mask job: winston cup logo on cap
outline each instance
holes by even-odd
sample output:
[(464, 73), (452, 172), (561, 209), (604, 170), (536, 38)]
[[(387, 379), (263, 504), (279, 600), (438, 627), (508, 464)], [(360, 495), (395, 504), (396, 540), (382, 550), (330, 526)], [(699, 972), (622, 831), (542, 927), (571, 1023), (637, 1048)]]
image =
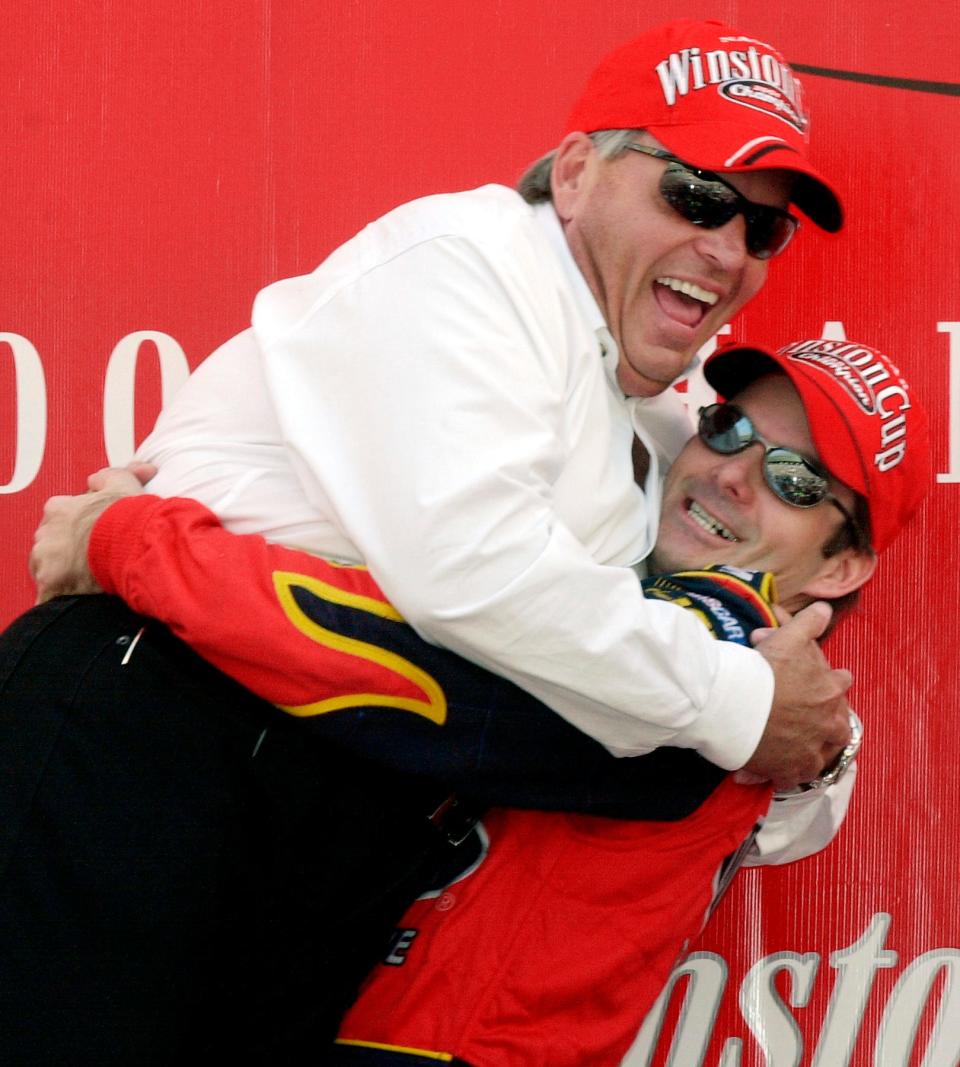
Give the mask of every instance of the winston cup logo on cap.
[(873, 349), (850, 342), (817, 340), (795, 343), (780, 351), (789, 358), (826, 374), (849, 395), (866, 416), (880, 416), (880, 448), (873, 456), (874, 465), (882, 472), (896, 467), (905, 456), (907, 444), (907, 422), (905, 413), (911, 406), (908, 390), (896, 367)]
[(717, 88), (720, 95), (732, 101), (781, 119), (802, 133), (806, 125), (806, 119), (799, 114), (794, 105), (780, 89), (763, 82), (747, 80), (724, 82)]
[(765, 45), (747, 38), (720, 38), (723, 43), (748, 47), (718, 48), (703, 52), (699, 47), (686, 48), (672, 53), (655, 67), (666, 102), (671, 107), (690, 93), (712, 86), (728, 101), (760, 111), (782, 120), (800, 133), (804, 133), (808, 123), (802, 104), (801, 86), (790, 68)]

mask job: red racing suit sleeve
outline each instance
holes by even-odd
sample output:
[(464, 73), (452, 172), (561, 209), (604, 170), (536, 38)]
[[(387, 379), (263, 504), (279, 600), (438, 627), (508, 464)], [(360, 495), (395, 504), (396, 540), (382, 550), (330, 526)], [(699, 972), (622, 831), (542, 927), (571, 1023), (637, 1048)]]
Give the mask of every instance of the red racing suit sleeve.
[(437, 722), (445, 718), (445, 702), (431, 680), (416, 669), (342, 634), (328, 636), (296, 606), (296, 589), (314, 590), (334, 604), (400, 621), (366, 568), (345, 566), (250, 535), (228, 534), (214, 513), (196, 501), (142, 495), (125, 498), (112, 505), (95, 524), (88, 553), (91, 571), (105, 592), (119, 595), (133, 610), (163, 622), (204, 658), (261, 697), (298, 716), (320, 714), (342, 695), (371, 693), (386, 702), (408, 703), (410, 711)]

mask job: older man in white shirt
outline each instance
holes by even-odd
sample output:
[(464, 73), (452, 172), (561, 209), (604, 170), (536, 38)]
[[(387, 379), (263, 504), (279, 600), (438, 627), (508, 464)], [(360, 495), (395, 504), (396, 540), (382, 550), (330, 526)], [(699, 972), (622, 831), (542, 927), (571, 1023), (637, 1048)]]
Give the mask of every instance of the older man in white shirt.
[[(775, 49), (714, 23), (680, 22), (642, 36), (604, 60), (574, 110), (568, 135), (520, 184), (525, 196), (499, 186), (414, 201), (374, 222), (307, 276), (270, 285), (255, 301), (252, 328), (214, 352), (164, 414), (139, 455), (161, 467), (152, 491), (200, 498), (232, 528), (369, 566), (391, 599), (422, 635), (513, 680), (619, 755), (638, 754), (666, 744), (692, 748), (727, 770), (745, 766), (786, 786), (811, 777), (847, 742), (846, 672), (830, 671), (811, 643), (826, 617), (800, 620), (759, 653), (710, 641), (681, 610), (647, 603), (622, 565), (642, 564), (655, 541), (661, 468), (687, 436), (678, 398), (663, 392), (691, 364), (697, 350), (762, 287), (770, 257), (783, 250), (797, 226), (785, 208), (791, 200), (827, 229), (840, 228), (840, 204), (807, 160), (806, 125), (797, 82)], [(647, 471), (635, 478), (638, 452)]]

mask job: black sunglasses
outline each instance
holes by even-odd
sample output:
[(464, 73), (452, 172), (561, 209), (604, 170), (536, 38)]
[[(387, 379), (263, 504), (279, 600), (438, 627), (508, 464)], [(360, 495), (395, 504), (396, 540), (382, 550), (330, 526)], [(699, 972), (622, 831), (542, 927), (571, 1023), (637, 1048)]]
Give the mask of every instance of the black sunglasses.
[(733, 403), (717, 403), (699, 409), (698, 437), (712, 451), (725, 455), (738, 454), (757, 442), (764, 447), (763, 472), (766, 483), (776, 496), (785, 503), (798, 508), (810, 508), (826, 501), (836, 506), (855, 532), (859, 528), (854, 516), (829, 490), (829, 475), (814, 462), (791, 448), (771, 444), (756, 429), (749, 417)]
[(691, 165), (665, 151), (631, 142), (625, 148), (669, 162), (660, 180), (660, 193), (664, 200), (686, 220), (707, 229), (717, 229), (730, 221), (738, 214), (743, 214), (746, 224), (746, 249), (753, 258), (766, 260), (783, 252), (799, 227), (799, 220), (787, 211), (777, 207), (755, 203), (744, 197), (739, 191), (717, 174)]

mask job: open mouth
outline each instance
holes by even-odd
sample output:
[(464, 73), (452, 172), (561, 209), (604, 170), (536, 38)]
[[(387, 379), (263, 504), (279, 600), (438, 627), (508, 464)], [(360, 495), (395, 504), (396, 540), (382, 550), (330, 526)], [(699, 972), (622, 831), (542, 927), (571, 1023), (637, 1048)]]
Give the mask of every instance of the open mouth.
[(712, 535), (718, 536), (727, 541), (733, 543), (739, 542), (739, 538), (735, 536), (732, 532), (694, 500), (688, 500), (687, 512), (697, 525)]
[(667, 276), (656, 278), (656, 294), (661, 307), (676, 320), (688, 326), (694, 327), (698, 325), (711, 307), (715, 305), (719, 298), (718, 294), (704, 289), (696, 284)]

